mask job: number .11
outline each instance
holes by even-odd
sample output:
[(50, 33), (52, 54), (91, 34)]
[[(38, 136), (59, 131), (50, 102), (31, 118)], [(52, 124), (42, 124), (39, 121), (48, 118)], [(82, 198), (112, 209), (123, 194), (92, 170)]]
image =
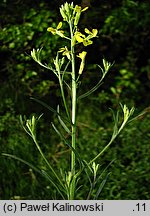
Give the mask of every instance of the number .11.
[(146, 211), (146, 204), (145, 203), (141, 204), (142, 203), (138, 203), (136, 204), (137, 208), (137, 211)]

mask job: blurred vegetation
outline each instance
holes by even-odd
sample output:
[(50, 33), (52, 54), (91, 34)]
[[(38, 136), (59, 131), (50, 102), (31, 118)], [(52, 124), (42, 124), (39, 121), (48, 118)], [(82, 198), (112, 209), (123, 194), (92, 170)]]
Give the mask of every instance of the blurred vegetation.
[[(149, 1), (132, 0), (102, 1), (91, 0), (83, 1), (75, 0), (74, 4), (89, 5), (89, 9), (86, 14), (82, 19), (80, 25), (81, 30), (85, 26), (99, 29), (99, 35), (92, 47), (87, 48), (88, 53), (86, 70), (83, 75), (83, 80), (81, 84), (81, 88), (83, 92), (93, 86), (100, 75), (96, 63), (101, 64), (102, 56), (111, 62), (115, 62), (111, 71), (106, 78), (105, 82), (95, 94), (86, 99), (82, 99), (78, 111), (79, 118), (78, 131), (78, 141), (79, 149), (83, 158), (88, 158), (104, 147), (111, 135), (113, 123), (112, 122), (112, 115), (109, 108), (117, 109), (119, 102), (125, 103), (129, 106), (136, 106), (136, 114), (145, 109), (146, 114), (142, 116), (136, 121), (128, 125), (128, 126), (111, 147), (98, 162), (103, 166), (107, 166), (115, 158), (114, 162), (109, 168), (110, 174), (105, 187), (101, 195), (100, 199), (150, 199), (150, 188), (149, 184), (150, 174), (150, 123), (150, 93), (150, 56), (149, 52), (150, 48), (150, 6)], [(45, 167), (33, 143), (20, 126), (19, 115), (22, 114), (28, 116), (33, 113), (39, 114), (44, 113), (39, 125), (39, 139), (41, 142), (41, 147), (54, 166), (59, 165), (67, 166), (68, 154), (68, 150), (59, 139), (50, 126), (50, 122), (54, 119), (54, 115), (38, 104), (29, 99), (32, 96), (42, 100), (55, 108), (59, 100), (59, 96), (58, 85), (53, 74), (34, 63), (30, 56), (30, 51), (34, 48), (43, 48), (43, 61), (49, 64), (52, 62), (58, 48), (63, 46), (63, 40), (50, 35), (46, 30), (48, 26), (56, 26), (60, 19), (58, 7), (66, 1), (51, 1), (43, 0), (39, 1), (19, 0), (14, 1), (8, 0), (1, 0), (0, 7), (1, 12), (0, 17), (0, 45), (0, 101), (0, 152), (10, 153), (15, 155), (35, 164), (40, 168)], [(55, 190), (41, 177), (27, 166), (17, 161), (0, 156), (0, 199), (56, 199)], [(82, 199), (83, 193), (87, 192), (82, 190), (78, 192), (78, 198)], [(83, 184), (88, 180), (83, 177)]]

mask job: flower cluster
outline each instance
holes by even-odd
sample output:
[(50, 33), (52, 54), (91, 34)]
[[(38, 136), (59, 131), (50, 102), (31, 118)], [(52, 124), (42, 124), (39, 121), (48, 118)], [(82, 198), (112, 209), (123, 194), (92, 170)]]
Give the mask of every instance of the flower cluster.
[(92, 29), (92, 31), (89, 31), (86, 27), (85, 30), (84, 30), (86, 34), (89, 34), (87, 36), (78, 31), (76, 31), (74, 37), (75, 37), (75, 41), (77, 41), (79, 43), (83, 43), (84, 46), (87, 46), (92, 44), (93, 42), (91, 39), (97, 36), (98, 30), (96, 29)]
[[(85, 28), (84, 31), (86, 33), (82, 33), (78, 30), (77, 26), (82, 12), (88, 9), (88, 7), (86, 7), (82, 9), (81, 6), (77, 6), (79, 5), (74, 6), (73, 1), (71, 4), (66, 2), (65, 4), (60, 7), (60, 12), (64, 21), (68, 22), (69, 26), (71, 25), (72, 29), (73, 29), (72, 33), (71, 38), (65, 36), (64, 32), (62, 29), (62, 22), (59, 22), (58, 26), (56, 28), (50, 27), (46, 30), (52, 33), (54, 35), (59, 35), (59, 36), (69, 40), (71, 41), (71, 46), (75, 46), (77, 44), (81, 43), (85, 46), (87, 46), (93, 44), (92, 38), (97, 37), (98, 31), (97, 29), (93, 29), (90, 31), (89, 29)], [(81, 60), (80, 66), (79, 69), (79, 75), (81, 75), (84, 69), (85, 64), (85, 60), (87, 52), (85, 51), (83, 51), (77, 55)], [(71, 60), (71, 52), (66, 46), (57, 51), (68, 58), (68, 60)]]
[(62, 16), (64, 21), (67, 21), (69, 24), (70, 20), (74, 25), (75, 26), (77, 26), (82, 12), (88, 9), (88, 7), (86, 7), (83, 9), (82, 10), (81, 6), (76, 5), (74, 8), (73, 2), (70, 4), (66, 2), (65, 4), (60, 7), (60, 12)]

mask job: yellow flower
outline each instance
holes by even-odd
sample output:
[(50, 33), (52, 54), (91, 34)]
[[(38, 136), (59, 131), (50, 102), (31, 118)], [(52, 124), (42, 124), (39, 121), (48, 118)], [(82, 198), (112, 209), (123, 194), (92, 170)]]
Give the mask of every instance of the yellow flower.
[(93, 44), (93, 41), (90, 40), (86, 38), (83, 40), (83, 45), (86, 46)]
[(80, 60), (85, 60), (85, 59), (87, 52), (86, 51), (82, 51), (82, 53), (78, 53), (80, 54), (76, 56), (80, 58), (82, 59)]
[(92, 32), (90, 31), (86, 28), (85, 27), (85, 31), (88, 35), (89, 34), (90, 37), (96, 37), (98, 32), (98, 30), (96, 29), (92, 29)]
[(75, 34), (75, 38), (79, 43), (83, 42), (83, 41), (86, 36), (81, 33), (82, 32), (76, 31)]
[(86, 36), (80, 32), (78, 31), (76, 31), (74, 36), (77, 41), (77, 42), (82, 43), (83, 43), (84, 46), (87, 46), (92, 44), (93, 42), (91, 39), (97, 36), (98, 30), (96, 29), (92, 29), (92, 31), (89, 31), (86, 27), (85, 29), (85, 33), (89, 34), (87, 35), (89, 36)]
[(55, 35), (56, 33), (56, 29), (52, 28), (53, 27), (49, 27), (48, 26), (47, 31), (50, 32)]
[(80, 18), (81, 12), (82, 12), (88, 9), (88, 7), (87, 7), (83, 9), (82, 10), (81, 6), (76, 5), (74, 9), (74, 13), (76, 13), (75, 17), (74, 18), (74, 25), (77, 26)]
[(80, 76), (81, 75), (83, 71), (85, 64), (85, 58), (87, 54), (87, 52), (86, 51), (82, 51), (82, 53), (78, 53), (80, 54), (76, 56), (79, 57), (81, 60), (79, 71)]
[(74, 9), (76, 13), (77, 12), (83, 12), (87, 10), (89, 8), (87, 7), (86, 7), (82, 9), (81, 6), (76, 5)]
[(49, 27), (47, 30), (47, 31), (52, 33), (53, 35), (57, 35), (56, 34), (60, 36), (60, 37), (64, 37), (64, 31), (62, 30), (60, 30), (62, 26), (62, 22), (58, 22), (60, 23), (58, 24), (55, 30), (53, 27)]
[(66, 55), (69, 60), (71, 59), (70, 55), (70, 51), (68, 49), (66, 45), (65, 47), (61, 48), (60, 48), (59, 52), (62, 52), (62, 55), (65, 56)]

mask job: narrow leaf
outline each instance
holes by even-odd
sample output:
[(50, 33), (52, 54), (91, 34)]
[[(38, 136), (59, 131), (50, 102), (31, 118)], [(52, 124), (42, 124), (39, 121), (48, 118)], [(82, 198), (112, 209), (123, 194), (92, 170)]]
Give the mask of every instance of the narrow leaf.
[[(58, 117), (60, 123), (65, 130), (68, 134), (71, 134), (71, 132), (64, 122), (61, 118), (59, 114)], [(57, 107), (57, 111), (60, 115), (59, 108), (59, 104)]]
[(54, 183), (56, 182), (52, 180), (52, 179), (48, 174), (48, 173), (43, 170), (41, 171), (44, 177), (45, 176), (54, 186), (57, 190), (60, 195), (61, 195), (64, 200), (65, 200), (65, 198), (62, 193), (61, 191), (62, 189), (64, 193), (65, 192), (66, 193), (64, 189), (62, 187), (60, 191), (59, 186), (56, 185), (58, 184)]
[(31, 97), (31, 99), (37, 102), (52, 112), (59, 116), (61, 116), (61, 118), (68, 122), (69, 122), (67, 119), (62, 116), (54, 109), (48, 105), (44, 102), (38, 99)]
[(12, 158), (21, 162), (27, 165), (40, 174), (51, 182), (57, 190), (58, 192), (63, 198), (64, 200), (64, 197), (61, 192), (59, 188), (53, 179), (43, 170), (42, 171), (39, 169), (35, 167), (35, 166), (28, 162), (14, 155), (3, 153), (2, 154), (2, 155), (7, 157)]
[(84, 98), (88, 96), (97, 90), (100, 86), (101, 84), (102, 86), (102, 78), (94, 87), (87, 92), (81, 95), (77, 98), (78, 100)]
[(88, 96), (97, 90), (100, 86), (101, 84), (102, 86), (102, 82), (104, 78), (108, 71), (109, 70), (105, 71), (103, 70), (101, 66), (98, 65), (98, 66), (101, 70), (102, 72), (102, 76), (98, 83), (91, 89), (87, 92), (79, 96), (77, 99), (81, 99), (84, 98)]
[(79, 154), (76, 150), (77, 149), (74, 149), (71, 145), (59, 131), (53, 123), (52, 124), (51, 122), (52, 126), (56, 132), (68, 147), (74, 152), (77, 157), (78, 161), (79, 159), (80, 166), (81, 166), (83, 162)]
[(112, 161), (110, 161), (108, 165), (103, 169), (101, 173), (96, 180), (96, 184), (102, 177), (102, 176), (111, 165), (115, 160), (114, 158)]
[(105, 178), (100, 185), (99, 189), (98, 189), (96, 194), (94, 198), (94, 200), (97, 200), (99, 195), (104, 187), (107, 181), (109, 174), (110, 176), (110, 171), (106, 176)]
[(7, 157), (12, 158), (21, 162), (27, 165), (37, 172), (41, 174), (42, 175), (43, 175), (41, 171), (33, 165), (30, 163), (14, 155), (5, 153), (2, 153), (2, 155)]

